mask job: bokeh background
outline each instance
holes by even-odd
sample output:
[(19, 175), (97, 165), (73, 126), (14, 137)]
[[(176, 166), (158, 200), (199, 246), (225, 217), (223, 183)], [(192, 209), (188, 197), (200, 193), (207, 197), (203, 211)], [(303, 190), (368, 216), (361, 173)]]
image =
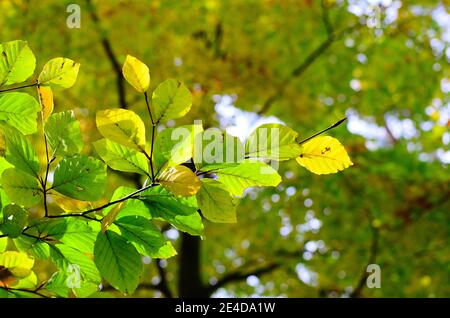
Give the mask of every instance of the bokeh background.
[[(97, 110), (116, 107), (128, 107), (147, 119), (143, 99), (120, 79), (120, 68), (127, 54), (132, 54), (150, 66), (153, 88), (166, 78), (176, 78), (185, 82), (194, 94), (193, 108), (187, 117), (167, 125), (187, 124), (201, 118), (205, 126), (220, 127), (243, 139), (258, 125), (268, 122), (283, 122), (305, 137), (348, 115), (346, 124), (330, 132), (345, 145), (354, 163), (352, 167), (336, 175), (316, 176), (302, 168), (294, 161), (280, 164), (283, 183), (277, 188), (249, 190), (238, 207), (238, 223), (231, 225), (207, 224), (203, 240), (185, 236), (169, 226), (163, 229), (179, 251), (179, 256), (163, 261), (145, 259), (146, 271), (135, 297), (157, 297), (187, 295), (223, 296), (340, 297), (450, 297), (450, 291), (450, 174), (447, 166), (450, 161), (449, 102), (450, 17), (448, 1), (416, 0), (158, 0), (62, 1), (0, 0), (0, 43), (17, 39), (27, 40), (38, 59), (38, 71), (48, 59), (59, 56), (68, 57), (82, 64), (77, 83), (73, 88), (55, 94), (56, 111), (74, 109), (81, 123), (86, 144), (85, 153), (94, 153), (90, 143), (99, 138), (93, 119)], [(365, 283), (367, 264), (376, 263), (381, 267), (381, 288), (368, 289)], [(81, 9), (81, 28), (67, 28), (68, 4), (78, 4)], [(110, 189), (105, 198), (119, 185), (132, 184), (131, 178), (109, 171)], [(52, 270), (41, 263), (40, 276), (47, 277)]]

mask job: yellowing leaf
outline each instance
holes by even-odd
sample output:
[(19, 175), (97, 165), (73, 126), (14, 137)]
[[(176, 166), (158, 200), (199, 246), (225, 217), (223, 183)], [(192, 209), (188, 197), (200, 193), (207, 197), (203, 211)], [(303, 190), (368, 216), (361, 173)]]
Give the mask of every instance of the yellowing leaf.
[(66, 212), (75, 212), (84, 211), (91, 207), (91, 203), (87, 201), (82, 201), (67, 197), (56, 192), (52, 192), (51, 196), (55, 201), (58, 206)]
[(42, 112), (44, 120), (45, 120), (52, 114), (54, 107), (53, 93), (51, 88), (47, 86), (38, 86), (38, 93), (42, 108)]
[(31, 273), (31, 269), (34, 264), (34, 260), (26, 255), (28, 254), (12, 251), (6, 251), (0, 255), (0, 266), (1, 266), (9, 270), (15, 277), (22, 278), (27, 276)]
[(101, 227), (102, 233), (105, 233), (108, 229), (109, 227), (115, 220), (120, 211), (123, 204), (123, 202), (121, 202), (115, 206), (102, 220), (101, 223)]
[(303, 146), (302, 152), (298, 158), (296, 159), (298, 163), (310, 171), (316, 174), (327, 174), (336, 173), (352, 165), (353, 165), (343, 145), (335, 138), (328, 136), (319, 136), (305, 143)]
[(44, 85), (48, 85), (55, 89), (63, 89), (72, 87), (76, 81), (80, 65), (80, 64), (75, 62), (71, 59), (59, 57), (60, 58), (55, 58), (49, 61), (45, 64), (43, 69), (39, 76), (38, 80), (40, 84)]
[(106, 138), (128, 147), (139, 150), (142, 150), (145, 146), (145, 127), (143, 122), (139, 116), (132, 111), (123, 109), (107, 109), (109, 110), (104, 110), (97, 113), (96, 120), (97, 127), (101, 134)]
[(162, 186), (174, 194), (180, 196), (190, 196), (195, 195), (200, 188), (201, 187), (201, 183), (197, 176), (188, 168), (184, 166), (177, 166), (175, 167), (170, 167), (162, 172), (158, 179)]
[(122, 71), (123, 75), (130, 85), (132, 85), (137, 91), (141, 93), (145, 93), (148, 89), (150, 84), (150, 77), (149, 68), (142, 62), (133, 56), (127, 55), (125, 62), (123, 66)]

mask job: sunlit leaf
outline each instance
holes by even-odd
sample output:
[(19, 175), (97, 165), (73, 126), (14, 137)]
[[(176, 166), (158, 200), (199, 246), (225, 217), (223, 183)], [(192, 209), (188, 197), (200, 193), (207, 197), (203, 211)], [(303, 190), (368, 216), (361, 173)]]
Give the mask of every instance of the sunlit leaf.
[(262, 158), (281, 161), (298, 157), (301, 151), (301, 147), (298, 143), (298, 133), (286, 126), (279, 124), (265, 124), (258, 127), (248, 138), (246, 142), (246, 155), (252, 157)]
[(0, 95), (0, 121), (3, 121), (15, 128), (25, 135), (31, 134), (37, 132), (37, 113), (41, 110), (37, 101), (31, 96), (25, 93), (12, 92)]
[(42, 113), (44, 120), (47, 120), (50, 115), (52, 114), (54, 107), (53, 93), (51, 87), (47, 86), (38, 86), (38, 92), (42, 109)]
[(95, 243), (94, 254), (94, 261), (102, 276), (115, 288), (124, 293), (132, 294), (138, 285), (142, 270), (142, 265), (141, 258), (135, 247), (121, 236), (114, 232), (108, 230), (104, 233), (100, 232)]
[(320, 136), (314, 138), (303, 145), (301, 154), (296, 160), (301, 165), (310, 171), (316, 174), (325, 174), (336, 173), (347, 168), (353, 164), (342, 144), (335, 138), (328, 136)]
[(165, 122), (171, 119), (176, 119), (182, 117), (190, 110), (192, 103), (192, 95), (188, 88), (182, 83), (173, 79), (169, 79), (158, 85), (158, 86), (153, 93), (152, 100), (154, 107), (154, 114), (155, 112), (154, 120), (157, 122)]
[(81, 134), (80, 124), (76, 119), (73, 111), (64, 111), (66, 112), (55, 113), (50, 116), (45, 125), (46, 133), (49, 144), (56, 155), (72, 155), (80, 153), (83, 147), (83, 140)]
[(12, 202), (22, 205), (25, 207), (31, 207), (39, 203), (43, 198), (41, 190), (37, 179), (17, 169), (12, 168), (4, 171), (1, 178), (1, 183), (6, 193)]
[(17, 40), (0, 44), (0, 86), (5, 85), (9, 85), (23, 82), (29, 78), (34, 72), (36, 61), (35, 57), (28, 45), (26, 41)]
[(208, 165), (202, 168), (201, 171), (211, 173), (213, 173), (218, 176), (217, 181), (225, 185), (228, 190), (235, 196), (242, 196), (245, 189), (250, 187), (259, 186), (277, 186), (281, 181), (281, 177), (271, 166), (259, 161), (254, 161), (246, 160), (237, 164), (218, 164)]
[(224, 185), (212, 179), (201, 179), (202, 185), (200, 190), (196, 195), (199, 207), (203, 216), (207, 219), (213, 222), (224, 223), (236, 223), (236, 209), (237, 201), (230, 194)]
[(72, 87), (75, 84), (80, 66), (80, 64), (75, 62), (70, 59), (66, 58), (59, 57), (51, 60), (46, 63), (43, 68), (38, 78), (39, 83), (42, 85), (48, 85), (54, 89), (64, 89)]
[(140, 254), (153, 258), (168, 258), (176, 255), (176, 252), (170, 243), (162, 234), (159, 229), (148, 220), (140, 216), (128, 216), (118, 219), (115, 223), (119, 228), (121, 233), (124, 238), (132, 242)]
[(94, 158), (81, 155), (76, 155), (76, 156), (65, 158), (59, 162), (55, 170), (52, 188), (60, 193), (72, 198), (85, 201), (93, 201), (98, 200), (102, 196), (106, 186), (106, 166), (100, 161)]
[(142, 62), (133, 56), (127, 55), (126, 59), (123, 66), (122, 71), (123, 75), (129, 84), (133, 86), (138, 92), (143, 93), (147, 91), (149, 87), (150, 83), (150, 75), (148, 67)]
[(6, 148), (5, 157), (7, 161), (13, 165), (18, 169), (31, 175), (32, 176), (37, 177), (40, 169), (40, 166), (38, 158), (34, 149), (26, 137), (19, 132), (15, 129), (11, 127), (8, 127), (3, 129), (5, 136)]
[(200, 188), (201, 184), (197, 176), (188, 168), (182, 165), (174, 167), (170, 167), (165, 170), (159, 175), (157, 179), (160, 184), (174, 194), (180, 196), (190, 196), (195, 195)]
[(139, 152), (134, 149), (128, 148), (108, 139), (102, 139), (93, 143), (96, 150), (98, 154), (105, 163), (114, 170), (137, 173), (144, 175), (148, 175), (149, 166), (149, 162), (145, 156), (145, 155)]
[(135, 113), (129, 110), (121, 109), (109, 109), (98, 112), (96, 116), (96, 121), (97, 127), (101, 134), (106, 138), (123, 145), (135, 149), (140, 150), (145, 147), (145, 127), (141, 118)]

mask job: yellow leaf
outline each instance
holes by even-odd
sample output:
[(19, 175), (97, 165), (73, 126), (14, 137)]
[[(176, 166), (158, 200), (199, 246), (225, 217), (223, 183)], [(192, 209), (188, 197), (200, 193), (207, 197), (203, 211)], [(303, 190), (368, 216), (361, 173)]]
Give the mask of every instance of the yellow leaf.
[(27, 276), (31, 273), (31, 269), (34, 264), (34, 260), (24, 253), (13, 251), (8, 251), (0, 254), (0, 266), (4, 267), (10, 271), (14, 277), (22, 278)]
[(145, 127), (143, 122), (139, 116), (132, 111), (123, 109), (109, 109), (98, 112), (96, 116), (96, 121), (97, 127), (101, 134), (106, 138), (128, 147), (139, 150), (145, 149)]
[(302, 152), (298, 158), (296, 159), (298, 163), (310, 171), (316, 174), (327, 174), (336, 173), (352, 165), (353, 165), (343, 145), (335, 138), (328, 136), (319, 136), (305, 143), (303, 146)]
[(132, 85), (137, 91), (141, 93), (145, 93), (148, 89), (150, 84), (150, 77), (149, 68), (142, 62), (133, 56), (127, 55), (125, 62), (123, 66), (122, 71), (123, 75), (130, 85)]
[(197, 176), (188, 168), (180, 165), (181, 166), (170, 167), (163, 171), (157, 180), (161, 183), (161, 185), (174, 194), (180, 196), (191, 196), (196, 194), (201, 187), (201, 183)]
[(109, 227), (115, 220), (121, 209), (123, 202), (121, 202), (115, 206), (102, 220), (101, 223), (101, 228), (103, 235)]
[(58, 206), (66, 212), (75, 212), (84, 211), (91, 207), (91, 203), (87, 201), (82, 201), (67, 197), (56, 192), (53, 192), (51, 195), (52, 197), (55, 201)]
[(45, 120), (52, 114), (54, 107), (53, 95), (52, 90), (49, 86), (38, 86), (38, 90), (40, 102), (41, 102), (43, 118)]

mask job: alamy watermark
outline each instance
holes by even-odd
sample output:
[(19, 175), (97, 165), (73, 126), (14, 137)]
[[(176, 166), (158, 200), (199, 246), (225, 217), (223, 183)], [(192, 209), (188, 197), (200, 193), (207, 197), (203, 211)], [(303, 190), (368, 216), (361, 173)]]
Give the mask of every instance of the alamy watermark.
[(66, 20), (66, 24), (68, 28), (72, 29), (77, 28), (81, 28), (81, 9), (79, 5), (77, 4), (69, 4), (66, 8), (66, 12), (69, 13), (69, 14)]
[(369, 273), (366, 280), (366, 286), (369, 288), (381, 288), (381, 267), (377, 264), (369, 264), (366, 269), (366, 272)]

